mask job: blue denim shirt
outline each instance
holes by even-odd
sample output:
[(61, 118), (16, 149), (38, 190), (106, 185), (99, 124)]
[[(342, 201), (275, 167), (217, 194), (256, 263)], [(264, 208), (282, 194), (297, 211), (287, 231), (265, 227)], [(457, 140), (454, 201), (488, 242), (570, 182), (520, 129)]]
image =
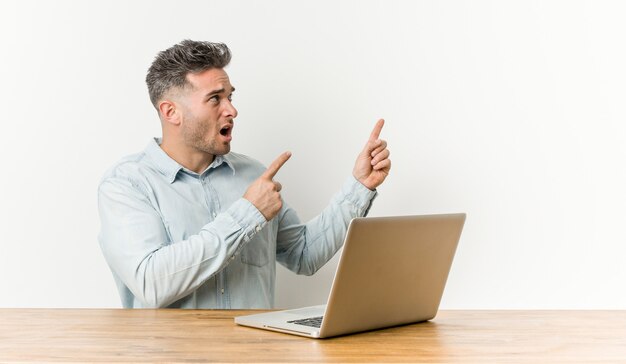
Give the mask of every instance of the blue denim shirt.
[(113, 273), (124, 308), (162, 307), (191, 308), (272, 308), (274, 303), (276, 261), (298, 274), (311, 275), (326, 263), (341, 246), (351, 218), (366, 215), (376, 194), (351, 177), (318, 216), (303, 225), (295, 211), (285, 203), (277, 216), (268, 222), (249, 200), (242, 198), (249, 185), (266, 170), (262, 164), (244, 155), (233, 153), (217, 157), (201, 175), (188, 170), (169, 157), (159, 146), (160, 140), (154, 138), (143, 152), (124, 158), (107, 172), (100, 183), (98, 201), (101, 226), (99, 241), (105, 258)]

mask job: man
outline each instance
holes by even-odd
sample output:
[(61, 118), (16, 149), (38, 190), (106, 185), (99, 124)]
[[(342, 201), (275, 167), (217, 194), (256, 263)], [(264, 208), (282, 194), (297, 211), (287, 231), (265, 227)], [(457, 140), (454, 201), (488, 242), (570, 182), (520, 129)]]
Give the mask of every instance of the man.
[(229, 151), (237, 111), (231, 103), (234, 89), (224, 68), (230, 61), (231, 53), (225, 44), (186, 40), (158, 54), (148, 72), (146, 79), (151, 100), (159, 115), (163, 134), (162, 139), (153, 139), (143, 152), (122, 159), (105, 174), (99, 187), (99, 209), (102, 227), (99, 239), (103, 253), (113, 273), (124, 307), (233, 308), (271, 308), (274, 303), (275, 267), (276, 260), (295, 273), (311, 275), (326, 263), (340, 248), (350, 220), (358, 216), (365, 216), (376, 194), (375, 189), (385, 180), (391, 166), (386, 142), (378, 138), (384, 122), (380, 119), (356, 161), (353, 174), (321, 214), (306, 224), (301, 223), (294, 210), (282, 202), (280, 194), (281, 185), (272, 179), (290, 156), (289, 152), (283, 153), (266, 169), (258, 162), (246, 156)]

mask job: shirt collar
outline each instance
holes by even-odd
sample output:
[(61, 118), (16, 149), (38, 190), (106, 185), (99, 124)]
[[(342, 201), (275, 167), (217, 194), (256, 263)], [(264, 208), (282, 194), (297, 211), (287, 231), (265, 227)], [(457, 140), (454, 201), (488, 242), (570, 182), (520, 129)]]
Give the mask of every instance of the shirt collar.
[(229, 167), (232, 171), (233, 175), (235, 174), (235, 168), (233, 162), (232, 162), (230, 154), (225, 154), (227, 155), (220, 155), (216, 156), (213, 162), (209, 167), (208, 169), (215, 168), (219, 167), (223, 163)]
[[(174, 182), (179, 171), (184, 168), (184, 167), (174, 160), (162, 150), (160, 146), (162, 139), (160, 138), (152, 138), (145, 150), (145, 154), (152, 159), (158, 171), (164, 175), (169, 183), (173, 183)], [(235, 173), (235, 168), (228, 154), (221, 156), (215, 156), (214, 160), (207, 169), (207, 170), (218, 167), (224, 163), (232, 170), (233, 174)]]

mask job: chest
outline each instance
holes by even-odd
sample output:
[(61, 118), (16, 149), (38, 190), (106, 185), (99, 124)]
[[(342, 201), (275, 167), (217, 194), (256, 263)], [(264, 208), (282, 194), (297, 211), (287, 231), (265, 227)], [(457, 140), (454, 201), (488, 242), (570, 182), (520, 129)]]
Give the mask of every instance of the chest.
[(225, 211), (236, 201), (243, 196), (248, 185), (248, 181), (234, 178), (225, 179), (217, 175), (210, 175), (205, 178), (197, 178), (187, 177), (168, 185), (161, 186), (153, 191), (153, 205), (160, 215), (170, 238), (172, 242), (184, 240), (197, 233), (207, 224), (211, 222), (221, 213)]

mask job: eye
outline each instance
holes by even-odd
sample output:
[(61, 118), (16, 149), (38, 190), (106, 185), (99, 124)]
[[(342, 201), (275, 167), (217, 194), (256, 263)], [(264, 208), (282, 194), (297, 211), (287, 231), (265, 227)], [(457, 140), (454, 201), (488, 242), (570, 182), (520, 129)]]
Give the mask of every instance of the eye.
[(207, 102), (215, 105), (220, 103), (220, 97), (219, 95), (215, 95), (208, 98)]
[(233, 96), (231, 93), (228, 97), (228, 100), (231, 101), (233, 100)]

